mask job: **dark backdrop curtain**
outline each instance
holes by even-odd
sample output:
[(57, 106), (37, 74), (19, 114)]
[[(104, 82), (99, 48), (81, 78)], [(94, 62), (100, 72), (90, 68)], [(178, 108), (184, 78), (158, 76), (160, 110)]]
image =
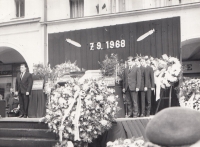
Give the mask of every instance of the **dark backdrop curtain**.
[[(102, 61), (105, 57), (106, 54), (117, 53), (120, 59), (126, 60), (127, 57), (131, 55), (133, 56), (140, 55), (148, 55), (160, 58), (162, 54), (165, 54), (179, 58), (180, 58), (180, 17), (174, 17), (170, 18), (155, 20), (125, 24), (95, 28), (58, 33), (50, 34), (48, 36), (49, 62), (52, 67), (56, 65), (64, 62), (69, 60), (72, 62), (77, 61), (78, 66), (87, 70), (90, 69), (99, 69), (100, 67), (97, 61)], [(118, 40), (125, 40), (125, 48), (106, 49), (100, 50), (96, 49), (92, 51), (90, 49), (90, 43), (94, 43), (101, 42), (103, 48), (107, 47), (106, 46), (106, 41), (115, 41)], [(139, 42), (136, 41), (138, 37), (154, 28), (155, 29), (154, 33), (143, 40)], [(67, 37), (68, 38), (81, 44), (81, 49), (65, 41)]]

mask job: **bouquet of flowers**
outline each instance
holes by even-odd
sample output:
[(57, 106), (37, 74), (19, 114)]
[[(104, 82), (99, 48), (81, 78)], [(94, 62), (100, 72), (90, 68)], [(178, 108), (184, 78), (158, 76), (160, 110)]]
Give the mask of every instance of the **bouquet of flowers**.
[(143, 138), (142, 137), (138, 138), (133, 137), (130, 139), (118, 139), (113, 142), (109, 141), (108, 143), (107, 141), (107, 147), (159, 147), (161, 146), (155, 145), (149, 142), (145, 142)]
[(65, 86), (61, 87), (58, 87), (51, 92), (50, 98), (51, 100), (47, 107), (47, 113), (45, 119), (48, 124), (49, 128), (54, 132), (59, 134), (60, 140), (65, 139), (76, 141), (85, 142), (92, 142), (92, 139), (103, 133), (103, 132), (111, 127), (113, 121), (115, 121), (115, 117), (116, 113), (119, 109), (117, 106), (118, 102), (117, 103), (118, 96), (114, 96), (114, 90), (107, 88), (106, 83), (100, 79), (99, 81), (92, 79), (87, 79), (81, 83), (78, 80), (78, 78), (72, 78), (66, 82)]
[(76, 61), (73, 63), (72, 64), (69, 60), (68, 62), (63, 63), (59, 65), (56, 65), (54, 70), (54, 74), (58, 77), (62, 77), (63, 75), (68, 74), (71, 72), (80, 71), (80, 68), (76, 65)]
[(42, 75), (47, 76), (48, 80), (47, 79), (45, 85), (44, 89), (44, 92), (48, 95), (50, 95), (52, 89), (54, 89), (57, 84), (57, 83), (59, 79), (60, 78), (65, 75), (71, 73), (69, 72), (80, 71), (80, 69), (76, 64), (76, 62), (72, 63), (69, 61), (64, 63), (63, 63), (59, 65), (56, 65), (55, 68), (51, 69), (49, 64), (49, 66), (44, 66), (41, 64), (35, 64), (34, 66), (38, 73)]
[(180, 62), (177, 58), (173, 57), (169, 57), (165, 54), (161, 56), (163, 57), (159, 59), (158, 58), (154, 59), (152, 58), (150, 59), (152, 68), (154, 69), (154, 73), (155, 77), (159, 78), (160, 80), (160, 86), (164, 89), (171, 86), (174, 82), (178, 81), (182, 70), (182, 66)]
[(186, 107), (197, 110), (200, 110), (200, 79), (186, 78), (184, 80), (179, 87), (179, 102), (181, 107)]
[(125, 67), (125, 65), (121, 59), (119, 62), (118, 55), (113, 53), (112, 53), (110, 57), (107, 55), (105, 55), (105, 59), (101, 62), (103, 63), (99, 62), (99, 63), (101, 66), (101, 71), (103, 76), (115, 76), (116, 74), (121, 77), (122, 77), (123, 72)]
[(33, 66), (37, 73), (38, 74), (44, 76), (42, 77), (47, 76), (50, 78), (51, 73), (52, 71), (49, 64), (48, 67), (46, 64), (46, 66), (42, 64), (34, 64)]

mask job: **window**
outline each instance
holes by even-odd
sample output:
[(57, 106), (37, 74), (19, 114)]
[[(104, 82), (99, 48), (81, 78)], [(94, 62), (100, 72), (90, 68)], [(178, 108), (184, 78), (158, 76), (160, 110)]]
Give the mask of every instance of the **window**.
[(84, 16), (84, 0), (70, 0), (70, 14), (71, 18), (82, 17)]
[(125, 0), (119, 0), (118, 4), (119, 8), (119, 12), (124, 12), (125, 10)]
[(111, 9), (111, 13), (123, 12), (126, 11), (125, 6), (125, 0), (111, 0), (110, 3)]
[(25, 13), (25, 0), (15, 0), (16, 8), (16, 17), (24, 17)]

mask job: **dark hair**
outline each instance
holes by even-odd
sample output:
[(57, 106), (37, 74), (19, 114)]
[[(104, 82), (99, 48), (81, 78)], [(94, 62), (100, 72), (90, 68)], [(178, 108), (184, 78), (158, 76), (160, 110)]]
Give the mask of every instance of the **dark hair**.
[(25, 64), (20, 64), (20, 67), (23, 66), (27, 68), (27, 65)]

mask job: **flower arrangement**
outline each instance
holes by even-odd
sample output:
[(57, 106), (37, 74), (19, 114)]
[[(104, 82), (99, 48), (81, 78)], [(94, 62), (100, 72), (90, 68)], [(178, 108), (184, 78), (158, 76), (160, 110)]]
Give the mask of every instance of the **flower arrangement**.
[(142, 137), (138, 138), (133, 137), (130, 139), (118, 139), (113, 142), (109, 141), (109, 143), (108, 141), (106, 147), (159, 147), (161, 146), (155, 145), (149, 142), (145, 142), (143, 138)]
[(174, 82), (178, 81), (181, 74), (182, 68), (182, 66), (180, 62), (177, 58), (173, 57), (169, 57), (165, 54), (161, 56), (163, 57), (159, 59), (157, 57), (156, 59), (150, 58), (150, 66), (154, 69), (154, 73), (155, 77), (159, 78), (160, 80), (160, 86), (164, 89), (170, 87)]
[(39, 74), (42, 80), (43, 78), (45, 82), (44, 85), (45, 83), (44, 88), (44, 93), (48, 95), (50, 94), (51, 90), (51, 89), (54, 85), (52, 81), (56, 80), (55, 79), (55, 75), (54, 77), (52, 73), (53, 73), (53, 72), (51, 68), (50, 69), (50, 65), (44, 65), (40, 63), (38, 64), (34, 64), (33, 67), (37, 74), (38, 76)]
[(111, 127), (113, 121), (115, 121), (115, 115), (118, 110), (117, 103), (118, 96), (114, 96), (114, 90), (107, 88), (106, 83), (100, 79), (101, 80), (88, 79), (84, 80), (81, 84), (78, 80), (78, 78), (71, 78), (66, 82), (65, 86), (58, 87), (51, 92), (50, 98), (51, 100), (47, 107), (47, 113), (45, 118), (46, 122), (51, 130), (56, 133), (59, 134), (60, 140), (65, 139), (74, 141), (87, 142), (92, 142), (92, 139), (103, 133), (103, 132)]
[(50, 79), (50, 75), (52, 71), (49, 64), (48, 67), (46, 64), (46, 66), (40, 63), (39, 64), (35, 64), (33, 65), (34, 69), (35, 71), (36, 69), (37, 74), (44, 76), (47, 76), (48, 75)]
[(179, 98), (179, 102), (181, 107), (186, 107), (200, 111), (200, 79), (189, 78), (185, 78), (184, 80), (179, 87), (179, 94), (178, 92)]
[(155, 76), (157, 77), (161, 77), (161, 87), (164, 88), (170, 87), (174, 82), (178, 81), (182, 70), (182, 66), (180, 62), (177, 58), (173, 57), (169, 57), (165, 54), (163, 54), (161, 59), (157, 59), (157, 69), (155, 71)]
[(66, 74), (69, 74), (71, 72), (80, 71), (80, 68), (76, 65), (76, 61), (73, 63), (72, 64), (69, 60), (68, 62), (63, 63), (55, 66), (54, 73), (57, 77), (61, 77)]
[(119, 62), (118, 55), (113, 53), (110, 56), (110, 57), (107, 55), (105, 55), (105, 59), (101, 62), (103, 63), (99, 62), (99, 63), (101, 66), (101, 71), (103, 76), (116, 76), (116, 74), (121, 77), (123, 73), (125, 66), (125, 65), (121, 59)]
[(80, 69), (76, 64), (76, 62), (72, 63), (69, 61), (64, 63), (63, 63), (59, 65), (56, 65), (55, 68), (51, 69), (50, 64), (47, 66), (46, 66), (42, 64), (34, 64), (34, 68), (39, 75), (43, 75), (42, 76), (47, 78), (46, 81), (44, 89), (45, 94), (50, 95), (52, 89), (54, 89), (58, 81), (58, 79), (65, 75), (70, 73), (71, 72), (80, 71)]
[(53, 147), (74, 147), (74, 144), (70, 141), (64, 140), (66, 141), (60, 142), (62, 143), (58, 143)]

